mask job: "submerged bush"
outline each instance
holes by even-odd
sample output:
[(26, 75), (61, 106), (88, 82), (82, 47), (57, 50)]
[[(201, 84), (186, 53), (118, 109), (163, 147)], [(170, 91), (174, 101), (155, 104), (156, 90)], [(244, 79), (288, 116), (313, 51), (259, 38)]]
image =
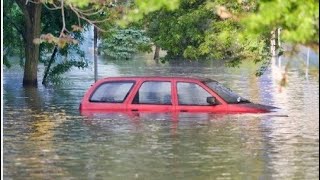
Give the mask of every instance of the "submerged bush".
[(117, 30), (109, 37), (103, 40), (102, 41), (100, 47), (99, 45), (99, 50), (102, 54), (112, 58), (113, 59), (127, 59), (125, 60), (132, 58), (133, 55), (139, 52), (151, 52), (151, 40), (145, 35), (144, 31), (140, 30), (132, 29), (120, 29), (122, 30)]

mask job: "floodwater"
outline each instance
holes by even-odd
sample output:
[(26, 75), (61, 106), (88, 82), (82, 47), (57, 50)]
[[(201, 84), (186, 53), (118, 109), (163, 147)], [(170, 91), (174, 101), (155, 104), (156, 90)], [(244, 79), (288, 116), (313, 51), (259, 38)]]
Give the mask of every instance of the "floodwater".
[[(93, 82), (93, 69), (80, 70), (76, 69), (66, 74), (63, 84), (46, 87), (39, 85), (38, 89), (22, 88), (22, 69), (18, 67), (4, 70), (3, 81), (4, 92), (3, 97), (3, 175), (4, 179), (157, 179), (202, 179), (319, 179), (319, 65), (305, 69), (295, 65), (290, 67), (288, 73), (288, 84), (285, 88), (278, 86), (284, 61), (275, 63), (262, 77), (254, 77), (255, 69), (254, 64), (246, 63), (237, 68), (226, 68), (220, 63), (209, 62), (205, 63), (194, 62), (157, 64), (152, 60), (142, 60), (138, 57), (129, 61), (110, 61), (99, 59), (99, 78), (108, 76), (157, 75), (201, 76), (217, 80), (242, 96), (255, 102), (281, 107), (280, 114), (268, 114), (220, 115), (204, 113), (157, 113), (130, 114), (122, 113), (97, 114), (89, 117), (80, 115), (78, 107), (84, 93)], [(43, 68), (39, 69), (39, 83), (42, 78)]]

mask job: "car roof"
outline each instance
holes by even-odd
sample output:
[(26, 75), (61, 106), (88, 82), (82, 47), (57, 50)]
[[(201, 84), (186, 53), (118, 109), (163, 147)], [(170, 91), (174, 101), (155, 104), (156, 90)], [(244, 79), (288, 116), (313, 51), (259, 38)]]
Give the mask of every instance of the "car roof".
[(132, 80), (145, 79), (150, 80), (155, 79), (172, 80), (172, 79), (179, 80), (189, 80), (206, 81), (215, 81), (209, 78), (197, 77), (193, 77), (175, 76), (118, 76), (116, 77), (107, 77), (102, 79), (104, 80), (108, 80), (112, 79), (117, 80)]

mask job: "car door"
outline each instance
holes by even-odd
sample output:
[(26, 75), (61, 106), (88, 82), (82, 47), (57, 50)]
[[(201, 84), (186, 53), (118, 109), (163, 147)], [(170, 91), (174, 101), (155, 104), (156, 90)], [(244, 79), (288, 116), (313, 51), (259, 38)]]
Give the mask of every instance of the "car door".
[(172, 92), (173, 88), (172, 83), (171, 81), (163, 80), (144, 80), (140, 85), (138, 89), (137, 88), (134, 95), (132, 98), (131, 103), (129, 102), (128, 106), (128, 110), (131, 111), (148, 111), (159, 112), (174, 111), (174, 108), (172, 99), (173, 95)]
[[(227, 107), (225, 103), (218, 100), (221, 98), (215, 96), (214, 94), (210, 93), (210, 90), (202, 84), (197, 82), (185, 81), (178, 81), (175, 83), (176, 97), (177, 102), (176, 111), (181, 112), (223, 112), (227, 111)], [(210, 104), (207, 100), (208, 97), (212, 97), (216, 100), (215, 104)]]

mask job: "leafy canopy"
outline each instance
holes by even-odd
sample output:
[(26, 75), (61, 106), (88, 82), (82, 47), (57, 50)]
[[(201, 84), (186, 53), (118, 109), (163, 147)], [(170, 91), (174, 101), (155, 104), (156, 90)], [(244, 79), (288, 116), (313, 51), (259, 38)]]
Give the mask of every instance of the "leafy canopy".
[[(244, 59), (252, 59), (256, 61), (260, 61), (268, 55), (268, 46), (267, 37), (263, 35), (253, 36), (243, 36), (241, 33), (245, 31), (245, 27), (238, 17), (240, 14), (252, 12), (256, 9), (256, 3), (247, 2), (239, 3), (222, 0), (218, 1), (198, 0), (181, 0), (179, 9), (171, 11), (164, 9), (151, 13), (141, 22), (147, 30), (148, 34), (156, 45), (167, 51), (167, 55), (166, 59), (206, 59), (225, 60), (229, 65), (236, 66)], [(218, 12), (224, 10), (223, 14)]]
[(252, 13), (246, 18), (244, 22), (249, 32), (253, 34), (260, 34), (264, 32), (271, 32), (275, 28), (282, 28), (282, 37), (284, 41), (296, 44), (308, 44), (312, 43), (319, 44), (319, 1), (313, 0), (271, 0), (267, 1), (259, 1), (259, 4), (257, 12)]

